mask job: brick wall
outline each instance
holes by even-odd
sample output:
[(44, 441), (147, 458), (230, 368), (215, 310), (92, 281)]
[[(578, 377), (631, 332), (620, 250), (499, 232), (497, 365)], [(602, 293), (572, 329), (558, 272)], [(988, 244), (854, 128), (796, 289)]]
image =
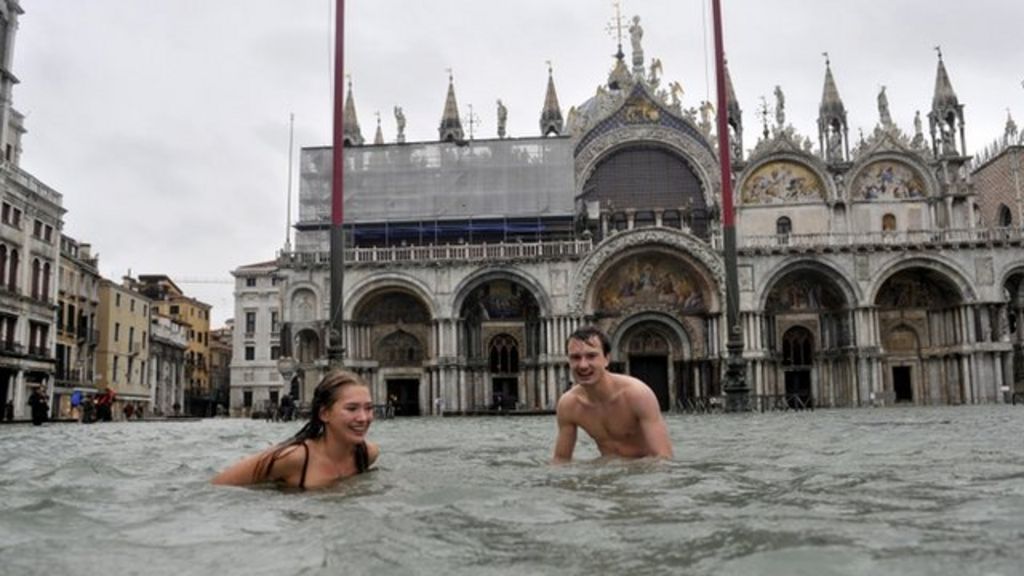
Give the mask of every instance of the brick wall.
[(1022, 207), (1018, 201), (1018, 187), (1024, 195), (1024, 146), (1011, 146), (973, 173), (974, 188), (978, 196), (976, 199), (986, 226), (998, 226), (1000, 206), (1004, 205), (1010, 208), (1013, 217), (1012, 222), (1015, 227), (1022, 224), (1021, 213)]

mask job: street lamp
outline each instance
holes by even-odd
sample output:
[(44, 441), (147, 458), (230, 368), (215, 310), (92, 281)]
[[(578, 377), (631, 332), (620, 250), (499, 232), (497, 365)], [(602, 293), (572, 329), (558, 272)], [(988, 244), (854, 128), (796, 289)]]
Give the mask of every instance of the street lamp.
[(742, 329), (739, 320), (739, 294), (737, 260), (737, 247), (732, 190), (732, 179), (729, 141), (728, 110), (724, 63), (724, 54), (720, 0), (713, 0), (713, 11), (718, 113), (717, 121), (719, 145), (718, 149), (721, 168), (723, 243), (726, 273), (727, 354), (724, 390), (726, 394), (726, 411), (745, 411), (749, 409), (749, 389), (745, 380), (745, 362), (742, 355), (743, 349)]

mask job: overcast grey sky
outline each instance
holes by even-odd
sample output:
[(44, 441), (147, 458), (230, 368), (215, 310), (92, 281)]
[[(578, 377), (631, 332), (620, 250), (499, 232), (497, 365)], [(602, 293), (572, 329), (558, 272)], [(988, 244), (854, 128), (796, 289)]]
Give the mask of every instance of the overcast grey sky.
[[(126, 273), (169, 273), (189, 293), (213, 305), (215, 327), (233, 314), (232, 285), (191, 283), (196, 279), (230, 280), (229, 271), (241, 265), (272, 259), (284, 240), (288, 158), (288, 116), (295, 112), (295, 147), (330, 145), (333, 0), (24, 0), (15, 55), (15, 107), (27, 115), (22, 166), (64, 195), (65, 233), (94, 246), (104, 275), (115, 279)], [(724, 0), (725, 38), (735, 87), (744, 112), (747, 149), (757, 142), (759, 100), (780, 84), (786, 95), (788, 120), (816, 142), (815, 122), (824, 76), (823, 51), (829, 51), (838, 86), (850, 115), (852, 141), (860, 127), (868, 134), (877, 121), (876, 94), (885, 84), (894, 120), (909, 132), (915, 110), (929, 110), (936, 71), (935, 45), (941, 45), (953, 85), (966, 109), (968, 147), (972, 153), (1002, 134), (1008, 107), (1018, 121), (1024, 120), (1024, 2), (1013, 0), (859, 0)], [(447, 86), (447, 68), (453, 68), (459, 107), (480, 117), (476, 138), (495, 137), (495, 102), (500, 97), (509, 109), (508, 131), (512, 137), (536, 136), (550, 59), (563, 112), (590, 97), (609, 72), (616, 41), (605, 31), (614, 14), (610, 0), (347, 0), (346, 67), (352, 77), (363, 136), (372, 141), (378, 110), (387, 142), (395, 138), (394, 105), (404, 107), (409, 141), (435, 140)], [(685, 88), (684, 107), (711, 97), (710, 6), (702, 0), (622, 0), (623, 17), (641, 16), (645, 57), (662, 59), (664, 84), (677, 79)]]

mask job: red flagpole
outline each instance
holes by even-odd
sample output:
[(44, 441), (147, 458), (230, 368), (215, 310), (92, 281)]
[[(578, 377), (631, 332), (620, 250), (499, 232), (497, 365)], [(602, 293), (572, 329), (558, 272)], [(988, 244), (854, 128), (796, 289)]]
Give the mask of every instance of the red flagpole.
[(728, 107), (725, 76), (724, 46), (720, 0), (712, 0), (713, 9), (717, 95), (718, 152), (721, 170), (723, 246), (726, 274), (726, 310), (727, 352), (724, 390), (726, 394), (726, 408), (730, 411), (744, 411), (749, 409), (749, 390), (745, 381), (746, 366), (743, 357), (743, 334), (739, 319), (738, 259), (733, 197), (728, 118)]
[(344, 63), (344, 0), (336, 0), (335, 42), (333, 144), (332, 196), (332, 214), (330, 238), (331, 264), (330, 279), (331, 283), (328, 346), (328, 357), (332, 366), (341, 366), (344, 355), (343, 307), (344, 243), (343, 225), (344, 217), (344, 106), (343, 98), (345, 82)]

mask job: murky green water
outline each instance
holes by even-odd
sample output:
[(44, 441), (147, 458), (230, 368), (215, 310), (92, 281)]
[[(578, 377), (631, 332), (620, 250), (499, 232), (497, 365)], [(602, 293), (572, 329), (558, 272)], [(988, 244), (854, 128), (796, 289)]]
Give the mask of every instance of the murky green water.
[(669, 416), (668, 421), (678, 458), (670, 463), (599, 461), (588, 439), (577, 449), (578, 463), (558, 468), (547, 465), (554, 436), (554, 418), (424, 419), (378, 421), (370, 434), (384, 449), (379, 470), (327, 491), (299, 494), (209, 486), (208, 479), (218, 469), (295, 431), (297, 425), (235, 420), (0, 427), (0, 573), (5, 574), (715, 574), (944, 574), (1024, 574), (1024, 407), (978, 407), (854, 410), (740, 416)]

